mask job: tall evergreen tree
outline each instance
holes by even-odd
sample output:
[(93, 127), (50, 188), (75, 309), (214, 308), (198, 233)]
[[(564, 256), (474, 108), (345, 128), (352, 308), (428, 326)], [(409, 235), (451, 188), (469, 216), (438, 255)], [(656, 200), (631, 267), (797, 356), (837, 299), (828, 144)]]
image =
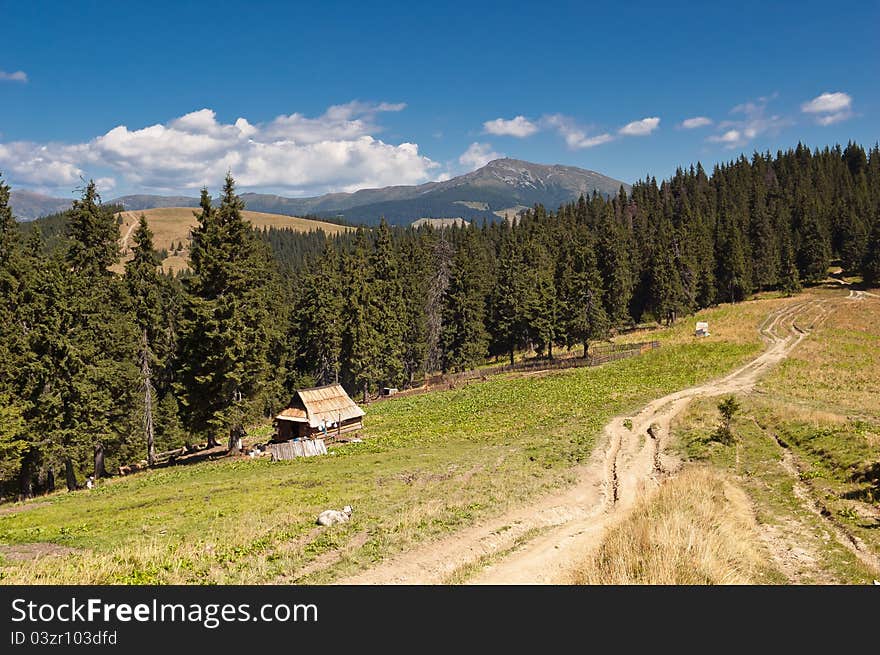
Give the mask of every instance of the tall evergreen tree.
[(559, 274), (560, 314), (565, 317), (563, 322), (566, 345), (570, 348), (577, 344), (582, 344), (584, 358), (589, 354), (589, 341), (607, 338), (610, 326), (610, 322), (603, 301), (602, 277), (599, 271), (594, 243), (584, 226), (580, 226), (576, 231), (573, 237), (563, 249), (561, 270)]
[(157, 362), (154, 345), (157, 339), (156, 333), (161, 330), (164, 322), (161, 289), (164, 281), (157, 271), (160, 262), (152, 240), (153, 235), (148, 226), (145, 216), (141, 215), (136, 229), (133, 234), (133, 257), (126, 265), (126, 279), (133, 305), (134, 315), (141, 337), (140, 349), (138, 355), (143, 397), (143, 423), (148, 465), (153, 466), (155, 459), (155, 438), (153, 408), (155, 389), (153, 382), (153, 369)]
[(799, 247), (797, 253), (797, 261), (800, 274), (802, 279), (808, 282), (818, 282), (826, 277), (831, 258), (831, 254), (829, 240), (824, 230), (819, 214), (818, 203), (813, 199), (809, 199), (803, 193), (796, 202), (797, 221), (799, 237)]
[(302, 293), (297, 313), (299, 328), (300, 357), (304, 368), (313, 374), (318, 385), (339, 382), (343, 324), (343, 293), (339, 257), (333, 245), (328, 242), (321, 256), (306, 268), (300, 279)]
[(507, 352), (511, 366), (513, 365), (516, 349), (522, 345), (524, 331), (524, 310), (522, 306), (523, 266), (522, 258), (512, 229), (508, 228), (502, 233), (499, 249), (497, 282), (492, 295), (492, 324), (496, 343), (502, 352)]
[(119, 226), (112, 211), (102, 206), (94, 181), (89, 181), (80, 198), (74, 201), (67, 223), (67, 236), (69, 241), (67, 255), (68, 260), (74, 270), (81, 272), (95, 272), (106, 273), (108, 268), (119, 260)]
[(276, 293), (274, 272), (265, 249), (242, 214), (244, 204), (236, 193), (233, 177), (227, 173), (219, 208), (214, 209), (206, 190), (202, 191), (197, 227), (193, 230), (190, 263), (192, 274), (185, 282), (189, 297), (182, 326), (181, 380), (178, 387), (189, 428), (195, 432), (207, 435), (210, 444), (216, 445), (218, 435), (227, 435), (230, 452), (236, 452), (247, 420), (259, 414), (265, 383), (270, 374), (269, 355), (274, 335), (273, 311), (280, 301)]
[(396, 386), (403, 381), (403, 340), (406, 324), (404, 293), (398, 262), (391, 231), (386, 221), (382, 218), (376, 232), (371, 261), (372, 281), (372, 293), (375, 310), (375, 331), (378, 342), (376, 365), (378, 369), (379, 381), (390, 386)]
[(374, 274), (372, 268), (371, 245), (365, 229), (358, 227), (352, 252), (346, 257), (345, 266), (348, 275), (345, 283), (346, 295), (344, 310), (343, 351), (346, 363), (345, 374), (350, 386), (361, 391), (364, 403), (369, 401), (370, 389), (375, 387), (382, 374), (379, 364), (380, 337), (376, 328), (377, 320), (373, 290), (371, 283)]
[(448, 286), (443, 301), (443, 316), (441, 341), (443, 349), (443, 370), (461, 371), (474, 368), (480, 364), (487, 355), (489, 336), (485, 326), (486, 307), (484, 291), (479, 283), (480, 275), (479, 269), (480, 261), (477, 255), (476, 231), (466, 230), (464, 240), (460, 245), (453, 259)]
[(606, 207), (599, 225), (597, 249), (597, 254), (605, 291), (604, 298), (606, 312), (612, 325), (621, 326), (632, 322), (629, 307), (633, 292), (633, 281), (627, 245), (628, 234), (625, 228), (615, 220), (611, 204), (605, 203)]
[(872, 231), (866, 248), (866, 252), (862, 266), (862, 273), (864, 281), (869, 285), (876, 285), (880, 284), (880, 209), (875, 216)]

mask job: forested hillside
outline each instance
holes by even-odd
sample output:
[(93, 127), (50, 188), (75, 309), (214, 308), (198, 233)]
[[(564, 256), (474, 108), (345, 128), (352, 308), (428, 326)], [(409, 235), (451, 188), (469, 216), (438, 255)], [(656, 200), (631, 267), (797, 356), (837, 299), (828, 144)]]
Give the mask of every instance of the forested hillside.
[(831, 260), (839, 260), (846, 274), (863, 276), (871, 284), (880, 280), (880, 150), (851, 145), (818, 151), (805, 148), (738, 159), (707, 174), (698, 164), (661, 183), (647, 179), (609, 199), (597, 194), (551, 211), (537, 205), (513, 225), (505, 221), (445, 229), (376, 227), (334, 237), (277, 230), (254, 231), (242, 215), (243, 205), (229, 177), (218, 205), (204, 192), (190, 252), (191, 275), (173, 278), (160, 274), (149, 228), (142, 223), (132, 236), (134, 256), (120, 276), (108, 270), (119, 261), (119, 229), (112, 208), (101, 205), (91, 183), (77, 202), (51, 248), (36, 230), (22, 237), (9, 208), (9, 187), (0, 185), (0, 477), (5, 493), (28, 495), (53, 488), (59, 475), (73, 488), (88, 474), (102, 475), (114, 465), (152, 456), (153, 451), (197, 440), (234, 444), (248, 424), (281, 408), (295, 387), (341, 380), (351, 393), (369, 396), (382, 386), (417, 384), (426, 371), (471, 369), (492, 356), (510, 357), (527, 347), (548, 358), (560, 347), (583, 347), (608, 337), (615, 328), (648, 319), (666, 322), (712, 304), (742, 300), (759, 289), (791, 290), (824, 278)]

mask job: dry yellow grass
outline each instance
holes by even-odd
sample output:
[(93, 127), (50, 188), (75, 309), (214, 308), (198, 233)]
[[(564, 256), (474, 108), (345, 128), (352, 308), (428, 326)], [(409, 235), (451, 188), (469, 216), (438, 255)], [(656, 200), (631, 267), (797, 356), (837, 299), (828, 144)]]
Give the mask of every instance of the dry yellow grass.
[(746, 493), (727, 476), (710, 468), (693, 466), (685, 469), (680, 475), (664, 484), (656, 494), (643, 497), (624, 520), (609, 531), (598, 552), (573, 573), (574, 584), (751, 584), (765, 580), (768, 573), (759, 544), (756, 523)]
[(875, 420), (880, 419), (880, 357), (880, 301), (872, 297), (862, 300), (846, 300), (844, 290), (837, 291), (833, 309), (815, 331), (810, 339), (805, 340), (782, 365), (768, 375), (760, 388), (771, 397), (820, 412), (825, 411), (840, 415), (855, 414)]
[[(770, 313), (782, 306), (791, 302), (791, 298), (777, 297), (764, 297), (736, 304), (724, 304), (701, 310), (694, 315), (682, 317), (670, 328), (639, 330), (614, 337), (614, 343), (625, 343), (658, 340), (665, 346), (698, 342), (707, 344), (720, 343), (744, 344), (761, 342), (758, 328)], [(709, 321), (710, 337), (695, 337), (694, 333), (697, 321)]]
[[(154, 236), (154, 245), (157, 250), (166, 250), (171, 251), (172, 245), (184, 243), (184, 249), (178, 255), (171, 255), (162, 263), (166, 270), (176, 271), (187, 267), (188, 252), (187, 247), (190, 230), (197, 224), (193, 208), (158, 208), (139, 211), (131, 211), (121, 212), (122, 222), (120, 227), (122, 258), (123, 263), (130, 258), (131, 236), (141, 215), (144, 215)], [(285, 215), (257, 212), (244, 210), (244, 217), (256, 228), (285, 228), (305, 232), (320, 229), (330, 236), (352, 229), (340, 225)], [(122, 265), (116, 267), (121, 271)]]

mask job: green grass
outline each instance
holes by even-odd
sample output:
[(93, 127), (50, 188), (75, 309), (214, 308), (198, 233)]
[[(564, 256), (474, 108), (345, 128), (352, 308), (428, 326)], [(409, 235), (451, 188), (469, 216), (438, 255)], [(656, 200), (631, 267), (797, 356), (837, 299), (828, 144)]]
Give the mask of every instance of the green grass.
[[(793, 581), (807, 583), (841, 582), (855, 584), (869, 584), (874, 575), (853, 554), (834, 539), (828, 523), (810, 511), (796, 495), (794, 488), (797, 481), (782, 465), (782, 450), (759, 421), (768, 417), (761, 398), (740, 397), (744, 409), (734, 421), (733, 430), (736, 442), (729, 445), (722, 444), (710, 436), (718, 422), (717, 399), (701, 399), (693, 401), (686, 412), (675, 423), (674, 432), (682, 453), (688, 460), (708, 463), (735, 475), (752, 500), (758, 524), (772, 526), (772, 532), (788, 536), (788, 546), (793, 544), (803, 548), (818, 560), (815, 569), (804, 567)], [(786, 581), (783, 576), (777, 582)]]
[[(325, 582), (358, 570), (418, 543), (447, 533), (574, 480), (572, 467), (588, 458), (600, 430), (612, 416), (633, 411), (651, 399), (720, 375), (753, 356), (761, 347), (754, 337), (737, 341), (673, 343), (643, 356), (596, 368), (570, 370), (535, 376), (501, 376), (453, 390), (384, 401), (368, 408), (363, 443), (332, 447), (329, 456), (273, 463), (257, 460), (224, 460), (147, 472), (104, 482), (96, 490), (54, 494), (45, 506), (0, 516), (0, 554), (3, 544), (49, 542), (78, 549), (75, 553), (25, 562), (0, 561), (0, 581), (22, 583), (261, 583), (275, 581)], [(316, 529), (314, 518), (322, 510), (349, 504), (355, 508), (352, 522), (329, 529)]]

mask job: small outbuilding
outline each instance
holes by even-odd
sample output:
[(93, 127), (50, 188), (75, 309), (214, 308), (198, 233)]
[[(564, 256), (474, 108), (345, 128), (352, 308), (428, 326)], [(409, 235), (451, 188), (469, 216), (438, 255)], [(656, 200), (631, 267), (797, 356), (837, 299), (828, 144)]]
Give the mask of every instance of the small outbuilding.
[(276, 432), (273, 441), (282, 442), (294, 439), (322, 439), (328, 437), (337, 437), (343, 434), (362, 429), (365, 413), (348, 395), (342, 386), (337, 383), (313, 388), (301, 389), (296, 392), (290, 405), (275, 417)]
[(710, 336), (709, 329), (709, 322), (696, 322), (695, 336), (700, 337), (706, 337)]

